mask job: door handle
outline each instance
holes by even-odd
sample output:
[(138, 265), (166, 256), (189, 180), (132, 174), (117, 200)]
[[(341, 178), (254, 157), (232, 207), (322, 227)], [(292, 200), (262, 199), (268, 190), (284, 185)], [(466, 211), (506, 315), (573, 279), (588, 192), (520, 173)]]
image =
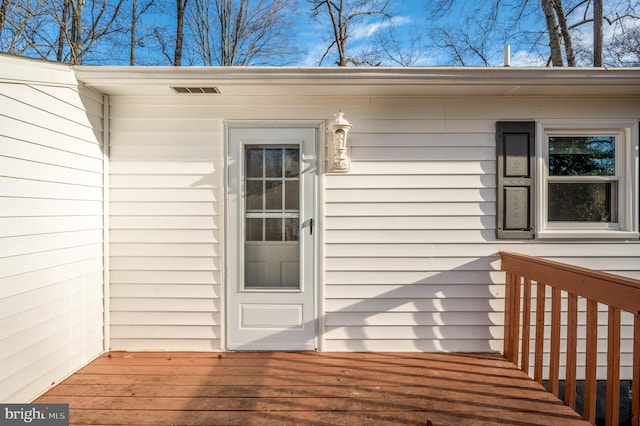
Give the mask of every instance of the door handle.
[(309, 221), (310, 233), (310, 235), (313, 235), (313, 221), (312, 217)]

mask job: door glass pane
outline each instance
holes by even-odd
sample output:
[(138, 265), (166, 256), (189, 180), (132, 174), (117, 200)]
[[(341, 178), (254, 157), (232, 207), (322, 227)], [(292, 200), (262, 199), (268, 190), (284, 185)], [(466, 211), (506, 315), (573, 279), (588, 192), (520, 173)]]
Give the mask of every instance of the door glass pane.
[(618, 222), (615, 197), (617, 191), (617, 185), (614, 181), (604, 183), (549, 183), (548, 220), (562, 222)]
[(300, 174), (299, 157), (299, 149), (285, 149), (285, 177), (288, 178), (296, 177)]
[(259, 149), (249, 148), (246, 152), (247, 165), (246, 170), (246, 176), (250, 178), (253, 177), (259, 177), (259, 178), (263, 176), (263, 155), (264, 149)]
[(245, 164), (245, 199), (244, 285), (244, 289), (299, 289), (300, 253), (299, 242), (300, 214), (300, 166), (298, 146), (261, 146), (254, 145), (246, 147)]
[(280, 218), (266, 218), (265, 221), (265, 241), (283, 241), (282, 230), (282, 224), (283, 220)]
[(245, 232), (247, 241), (263, 241), (263, 219), (247, 218), (246, 221), (246, 227)]
[(285, 183), (285, 203), (284, 210), (290, 211), (297, 210), (299, 206), (299, 180), (286, 180)]
[(263, 180), (247, 180), (246, 185), (246, 208), (248, 211), (255, 210), (262, 211), (263, 207)]
[(282, 178), (282, 162), (283, 154), (282, 149), (265, 149), (266, 167), (266, 171), (265, 173), (266, 177)]
[(285, 220), (285, 232), (284, 241), (298, 241), (299, 237), (299, 218), (289, 218)]
[(265, 206), (266, 210), (282, 210), (282, 203), (283, 205), (282, 196), (282, 180), (269, 180), (265, 182), (266, 184), (266, 204)]

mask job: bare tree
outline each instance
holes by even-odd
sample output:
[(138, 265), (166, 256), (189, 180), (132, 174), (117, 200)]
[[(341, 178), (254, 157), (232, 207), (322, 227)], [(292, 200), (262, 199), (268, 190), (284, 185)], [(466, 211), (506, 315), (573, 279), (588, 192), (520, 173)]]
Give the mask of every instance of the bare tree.
[(549, 43), (551, 62), (554, 67), (562, 67), (564, 64), (562, 53), (561, 40), (558, 30), (558, 24), (554, 4), (554, 0), (541, 0), (541, 4), (545, 17), (547, 31), (549, 38)]
[(611, 53), (611, 61), (614, 66), (629, 66), (640, 67), (640, 26), (636, 25), (629, 28), (623, 27), (621, 31), (614, 37), (610, 47)]
[(140, 5), (137, 0), (131, 0), (131, 10), (128, 46), (129, 44), (129, 65), (133, 67), (136, 63), (136, 53), (137, 47), (144, 45), (144, 39), (150, 36), (148, 33), (140, 36), (139, 31), (140, 23), (142, 18), (147, 12), (151, 10), (154, 5), (154, 0), (149, 0), (145, 1)]
[(189, 0), (176, 0), (176, 33), (173, 66), (180, 66), (182, 63), (183, 48), (184, 40), (184, 21), (186, 8)]
[(286, 0), (194, 0), (192, 12), (188, 21), (192, 31), (198, 51), (204, 64), (225, 66), (260, 65), (267, 63), (280, 65), (288, 63), (298, 52), (290, 45), (288, 37), (291, 24), (290, 16), (294, 16), (291, 2)]
[(0, 4), (0, 51), (6, 52), (12, 54), (19, 55), (30, 53), (40, 57), (46, 56), (46, 46), (43, 53), (43, 47), (38, 43), (37, 34), (44, 25), (43, 17), (46, 13), (41, 6), (35, 1), (28, 0), (19, 2), (3, 0)]
[[(576, 66), (575, 58), (575, 54), (573, 46), (572, 38), (569, 31), (569, 28), (563, 5), (561, 0), (553, 0), (552, 3), (555, 12), (558, 19), (559, 30), (564, 44), (564, 49), (567, 60), (568, 66), (572, 67)], [(543, 0), (543, 2), (552, 1), (550, 0)]]
[(602, 67), (603, 63), (603, 7), (602, 0), (594, 0), (593, 21), (593, 47), (594, 67)]
[(401, 36), (395, 23), (396, 18), (391, 18), (389, 27), (383, 32), (379, 33), (377, 41), (382, 54), (387, 60), (391, 64), (402, 66), (413, 66), (420, 61), (422, 61), (427, 53), (427, 47), (425, 44), (425, 37), (422, 30), (414, 23), (410, 29), (404, 37)]
[(136, 36), (137, 22), (138, 18), (137, 13), (137, 0), (132, 0), (131, 9), (131, 13), (130, 36), (130, 46), (129, 65), (134, 67), (135, 63), (135, 58)]
[[(431, 17), (431, 33), (434, 44), (447, 46), (453, 59), (461, 53), (468, 53), (466, 63), (480, 63), (486, 66), (486, 59), (491, 56), (481, 49), (482, 43), (492, 51), (499, 51), (497, 44), (501, 40), (509, 44), (514, 43), (519, 44), (522, 50), (532, 51), (539, 48), (542, 55), (547, 58), (548, 63), (554, 66), (577, 66), (581, 57), (581, 63), (586, 64), (587, 60), (592, 61), (598, 56), (598, 42), (602, 43), (602, 31), (598, 29), (605, 22), (610, 25), (619, 25), (622, 21), (635, 20), (640, 4), (635, 0), (620, 0), (614, 4), (610, 3), (607, 10), (600, 16), (602, 0), (486, 0), (474, 2), (475, 7), (471, 7), (471, 3), (464, 0), (428, 0), (427, 14)], [(458, 20), (455, 27), (449, 24), (437, 26), (437, 20), (454, 13), (483, 18), (475, 20), (480, 26), (469, 32), (469, 25), (460, 25), (463, 17)], [(594, 25), (594, 51), (588, 41), (583, 40), (583, 28)], [(544, 26), (535, 30), (535, 22), (544, 22)], [(474, 49), (466, 45), (467, 41), (473, 42)], [(533, 24), (534, 30), (527, 29)], [(463, 37), (464, 33), (473, 37)], [(455, 51), (450, 47), (455, 44)]]
[(61, 61), (66, 61), (72, 64), (80, 64), (98, 41), (110, 33), (113, 25), (118, 15), (124, 0), (93, 0), (89, 1), (83, 0), (63, 0), (61, 5), (57, 0), (50, 0), (51, 12), (58, 26), (57, 47), (56, 60)]
[(4, 27), (5, 19), (8, 9), (10, 2), (9, 0), (3, 0), (0, 4), (0, 35), (2, 32)]
[(376, 16), (386, 19), (392, 18), (388, 11), (390, 0), (309, 0), (312, 5), (312, 18), (320, 23), (325, 24), (331, 32), (328, 38), (329, 44), (321, 58), (320, 65), (334, 51), (337, 57), (335, 62), (338, 66), (357, 65), (379, 65), (379, 52), (375, 49), (366, 49), (354, 54), (347, 54), (347, 43), (353, 34), (353, 29), (356, 23), (362, 23), (368, 17)]

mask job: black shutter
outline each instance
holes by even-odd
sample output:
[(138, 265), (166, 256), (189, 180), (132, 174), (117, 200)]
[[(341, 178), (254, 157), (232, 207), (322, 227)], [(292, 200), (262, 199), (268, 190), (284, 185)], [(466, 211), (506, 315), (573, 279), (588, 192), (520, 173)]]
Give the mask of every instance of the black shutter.
[(497, 231), (496, 235), (498, 239), (533, 239), (535, 234), (534, 227), (535, 152), (535, 122), (504, 122), (496, 122), (497, 179)]

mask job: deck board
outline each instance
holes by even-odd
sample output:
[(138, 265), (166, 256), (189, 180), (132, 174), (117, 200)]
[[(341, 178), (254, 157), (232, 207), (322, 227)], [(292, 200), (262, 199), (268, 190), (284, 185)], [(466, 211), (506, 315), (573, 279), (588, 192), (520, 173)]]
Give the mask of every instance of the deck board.
[(35, 403), (70, 403), (70, 424), (129, 425), (133, 424), (172, 425), (186, 424), (221, 425), (303, 424), (328, 425), (397, 424), (436, 425), (484, 424), (557, 425), (585, 424), (577, 414), (498, 354), (369, 353), (300, 353), (254, 352), (225, 353), (113, 352), (100, 357), (37, 399)]

